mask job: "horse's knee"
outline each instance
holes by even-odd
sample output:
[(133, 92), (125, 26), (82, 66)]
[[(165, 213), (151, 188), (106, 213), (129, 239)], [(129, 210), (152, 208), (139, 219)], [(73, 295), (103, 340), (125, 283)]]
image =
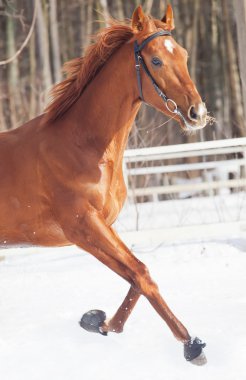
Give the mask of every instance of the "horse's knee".
[(158, 291), (158, 288), (156, 284), (152, 279), (150, 275), (149, 271), (145, 264), (144, 264), (140, 262), (137, 269), (135, 274), (134, 275), (134, 284), (140, 293), (148, 298), (149, 298)]

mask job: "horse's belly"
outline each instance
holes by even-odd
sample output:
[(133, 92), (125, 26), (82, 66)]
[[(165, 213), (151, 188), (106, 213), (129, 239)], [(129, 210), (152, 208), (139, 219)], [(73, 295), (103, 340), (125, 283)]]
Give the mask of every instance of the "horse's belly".
[(60, 246), (71, 245), (71, 242), (68, 241), (62, 229), (58, 224), (51, 221), (52, 222), (47, 222), (43, 227), (43, 228), (38, 229), (36, 233), (35, 244), (39, 245), (48, 246)]
[(62, 246), (71, 244), (66, 238), (61, 228), (56, 224), (47, 222), (44, 227), (34, 223), (30, 224), (23, 222), (18, 225), (8, 227), (7, 225), (2, 229), (0, 225), (0, 247), (6, 247), (16, 245), (29, 245), (52, 246)]
[(4, 201), (0, 199), (0, 246), (17, 245), (28, 244), (35, 245), (56, 246), (67, 245), (68, 242), (60, 226), (54, 221), (50, 212), (41, 206), (37, 199), (32, 198), (32, 202), (29, 202), (25, 199), (18, 197), (5, 196)]

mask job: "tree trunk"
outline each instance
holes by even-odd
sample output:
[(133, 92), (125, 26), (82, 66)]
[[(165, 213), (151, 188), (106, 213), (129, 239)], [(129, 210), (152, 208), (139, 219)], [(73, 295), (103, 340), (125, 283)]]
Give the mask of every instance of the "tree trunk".
[[(6, 128), (5, 120), (4, 115), (3, 104), (3, 100), (0, 96), (0, 131), (4, 131)], [(0, 88), (1, 90), (2, 85)]]
[[(18, 114), (18, 110), (20, 110), (20, 104), (19, 81), (19, 75), (18, 60), (15, 60), (8, 65), (8, 91), (9, 105), (10, 127), (15, 128), (19, 119)], [(8, 17), (7, 22), (7, 57), (10, 57), (14, 55), (16, 51), (15, 34), (15, 26), (13, 17)], [(11, 9), (8, 11), (11, 12)]]
[(37, 85), (36, 80), (36, 70), (35, 43), (35, 34), (34, 32), (30, 40), (29, 49), (29, 56), (30, 72), (29, 76), (30, 80), (30, 85), (29, 106), (29, 119), (33, 118), (36, 114), (37, 110), (37, 101), (36, 90), (37, 92), (36, 85)]
[(99, 2), (101, 6), (103, 12), (103, 16), (105, 21), (105, 24), (108, 25), (110, 18), (110, 16), (108, 6), (107, 0), (99, 0)]
[(232, 126), (233, 131), (232, 133), (233, 137), (239, 137), (245, 135), (243, 116), (242, 100), (241, 95), (240, 81), (239, 76), (236, 58), (235, 47), (233, 42), (229, 14), (228, 5), (227, 0), (222, 0), (222, 12), (224, 21), (225, 31), (225, 37), (227, 53), (228, 61), (228, 73), (230, 81), (230, 93), (231, 95), (230, 100), (231, 104)]
[(246, 31), (246, 0), (235, 0), (234, 4), (236, 17), (237, 21), (237, 26), (238, 46), (239, 62), (240, 70), (242, 87), (242, 91), (244, 104), (244, 118), (246, 118), (246, 37), (245, 39)]
[(117, 19), (120, 20), (124, 20), (124, 12), (123, 7), (122, 0), (114, 0), (111, 4), (110, 10), (112, 15)]
[(57, 17), (57, 0), (50, 0), (50, 10), (49, 14), (50, 18), (50, 31), (51, 49), (53, 64), (53, 73), (54, 81), (56, 82), (60, 82), (61, 78), (61, 68), (59, 40), (58, 28)]
[(153, 4), (154, 1), (152, 0), (145, 0), (144, 7), (146, 13), (149, 14), (151, 13), (151, 11)]
[(42, 80), (43, 96), (41, 96), (42, 106), (44, 106), (47, 98), (48, 92), (51, 87), (52, 83), (51, 71), (50, 67), (49, 48), (48, 29), (47, 24), (45, 18), (44, 9), (43, 9), (41, 0), (36, 0), (38, 1), (37, 20), (36, 24), (37, 36), (38, 45), (39, 67), (41, 74)]

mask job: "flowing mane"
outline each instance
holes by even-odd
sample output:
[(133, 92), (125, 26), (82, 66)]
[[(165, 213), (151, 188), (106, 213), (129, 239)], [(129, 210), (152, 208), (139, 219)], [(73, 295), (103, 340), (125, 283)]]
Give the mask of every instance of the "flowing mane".
[(107, 61), (118, 48), (132, 37), (133, 33), (132, 29), (129, 25), (112, 21), (110, 26), (103, 29), (94, 37), (94, 41), (87, 49), (84, 57), (76, 58), (64, 64), (63, 71), (66, 75), (66, 79), (54, 86), (50, 93), (51, 101), (45, 110), (46, 114), (46, 121), (54, 121), (60, 117), (76, 102), (87, 86), (90, 83)]

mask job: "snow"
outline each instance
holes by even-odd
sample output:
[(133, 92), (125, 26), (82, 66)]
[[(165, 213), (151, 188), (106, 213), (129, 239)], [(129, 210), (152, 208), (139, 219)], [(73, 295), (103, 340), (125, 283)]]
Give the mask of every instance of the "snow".
[[(246, 237), (233, 238), (224, 235), (224, 239), (211, 241), (181, 242), (177, 239), (174, 244), (147, 244), (134, 246), (134, 252), (140, 260), (147, 264), (153, 277), (158, 284), (161, 292), (168, 304), (188, 329), (192, 336), (197, 336), (207, 343), (205, 351), (209, 363), (203, 367), (197, 367), (187, 363), (183, 357), (183, 347), (172, 335), (169, 329), (145, 299), (141, 297), (128, 321), (122, 334), (110, 334), (106, 337), (84, 331), (78, 323), (83, 313), (94, 308), (103, 309), (109, 316), (113, 315), (128, 291), (128, 284), (91, 256), (75, 247), (63, 248), (17, 248), (0, 250), (0, 380), (39, 380), (43, 379), (102, 380), (106, 379), (129, 380), (187, 380), (245, 380), (244, 362), (246, 355), (246, 273)], [(155, 205), (141, 205), (141, 223), (148, 227), (155, 221), (155, 227), (160, 227), (161, 219), (166, 226), (163, 210), (171, 206), (165, 202)], [(168, 214), (170, 225), (180, 225), (180, 216), (186, 210), (191, 214), (181, 220), (194, 222), (195, 204), (201, 208), (202, 200), (194, 201), (188, 202), (182, 201), (176, 211), (177, 203), (172, 204), (178, 215)], [(224, 207), (223, 218), (227, 221), (238, 220), (238, 211), (240, 206), (240, 218), (244, 218), (242, 197), (237, 195), (227, 199), (228, 210)], [(122, 231), (131, 228), (132, 218), (131, 207), (124, 211), (119, 223)], [(208, 220), (206, 213), (209, 207), (207, 203), (205, 214), (197, 213), (201, 221)]]
[(118, 231), (130, 231), (136, 229), (137, 219), (137, 215), (138, 213), (139, 225), (139, 229), (142, 230), (160, 228), (180, 227), (192, 225), (201, 225), (215, 223), (219, 223), (236, 222), (242, 220), (246, 221), (246, 191), (228, 196), (227, 194), (218, 196), (184, 199), (178, 199), (172, 198), (168, 201), (138, 204), (137, 206), (127, 203), (121, 213), (116, 224)]

